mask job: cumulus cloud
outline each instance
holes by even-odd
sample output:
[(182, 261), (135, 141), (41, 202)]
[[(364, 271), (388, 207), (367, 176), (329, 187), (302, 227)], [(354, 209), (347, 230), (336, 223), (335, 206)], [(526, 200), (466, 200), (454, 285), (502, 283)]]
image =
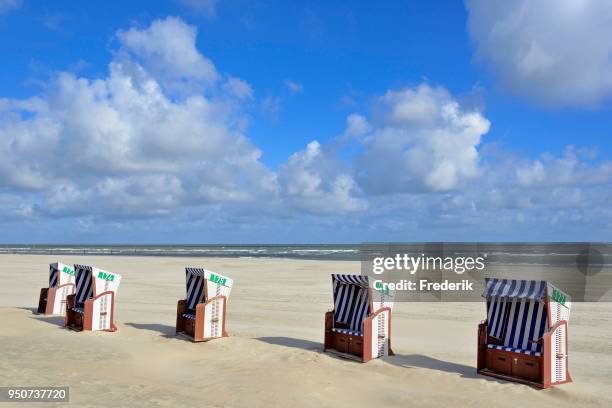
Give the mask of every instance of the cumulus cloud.
[(158, 82), (172, 90), (188, 91), (201, 90), (197, 85), (209, 87), (215, 84), (219, 80), (219, 75), (213, 63), (196, 49), (196, 28), (185, 23), (181, 19), (174, 17), (169, 17), (163, 20), (156, 20), (148, 27), (143, 29), (133, 28), (117, 31), (117, 37), (121, 45), (119, 52), (120, 56), (125, 56), (124, 65), (129, 66), (131, 62), (139, 65), (133, 69), (137, 70), (142, 67), (155, 78)]
[[(585, 158), (585, 152), (578, 151), (572, 146), (567, 146), (563, 155), (559, 157), (548, 154), (543, 155), (543, 157), (520, 165), (516, 168), (516, 178), (519, 185), (525, 187), (542, 187), (583, 186), (606, 183), (612, 181), (612, 162), (607, 161), (597, 164), (589, 164), (589, 158)], [(591, 156), (590, 152), (586, 152), (587, 156)]]
[(477, 148), (481, 141), (482, 136), (488, 132), (490, 124), (480, 111), (463, 109), (457, 101), (443, 88), (422, 84), (416, 87), (389, 91), (378, 99), (376, 108), (380, 119), (371, 132), (364, 140), (364, 152), (358, 159), (360, 185), (368, 192), (378, 194), (401, 193), (429, 191), (448, 191), (461, 186), (464, 181), (477, 176), (479, 172), (479, 156)]
[[(500, 155), (485, 145), (490, 123), (481, 109), (461, 102), (445, 88), (427, 84), (390, 90), (376, 98), (369, 112), (350, 114), (336, 138), (323, 135), (295, 152), (274, 171), (262, 163), (262, 151), (247, 137), (248, 107), (253, 105), (277, 117), (281, 100), (271, 95), (255, 104), (253, 87), (245, 80), (220, 71), (196, 47), (196, 29), (173, 17), (152, 22), (148, 27), (118, 31), (116, 48), (105, 75), (90, 79), (73, 73), (57, 72), (36, 97), (0, 100), (0, 222), (19, 226), (12, 236), (25, 237), (27, 225), (35, 236), (42, 227), (51, 232), (60, 222), (64, 231), (69, 225), (85, 234), (116, 241), (119, 228), (135, 241), (146, 239), (167, 241), (167, 231), (180, 232), (185, 241), (253, 241), (358, 240), (523, 239), (586, 240), (609, 236), (612, 231), (612, 163), (597, 156), (596, 151), (570, 146), (561, 154), (544, 154), (529, 158), (503, 150)], [(307, 236), (295, 235), (295, 229), (308, 231)]]
[[(0, 165), (0, 176), (5, 186), (16, 191), (37, 191), (43, 199), (42, 213), (77, 216), (88, 213), (105, 214), (159, 215), (180, 207), (210, 203), (254, 201), (261, 194), (274, 194), (276, 190), (275, 175), (260, 162), (261, 152), (242, 132), (236, 117), (241, 115), (238, 104), (229, 104), (218, 98), (207, 97), (203, 94), (190, 94), (178, 98), (167, 95), (161, 81), (175, 75), (196, 83), (210, 78), (181, 65), (189, 61), (210, 66), (194, 46), (195, 30), (174, 18), (152, 22), (151, 27), (118, 32), (123, 47), (129, 46), (135, 58), (122, 55), (109, 64), (108, 77), (92, 80), (67, 73), (58, 73), (43, 95), (25, 100), (2, 100), (0, 104), (0, 154), (5, 158)], [(230, 78), (221, 88), (225, 99), (243, 99), (251, 94), (250, 86), (240, 79)], [(176, 56), (179, 67), (169, 74), (157, 71), (161, 65), (149, 64), (155, 54), (162, 60), (155, 64), (166, 64), (174, 51), (168, 51), (169, 44), (174, 44), (188, 55), (182, 59)], [(177, 30), (183, 34), (175, 37)]]
[(366, 134), (371, 130), (371, 126), (365, 117), (359, 114), (353, 113), (348, 116), (346, 120), (347, 126), (345, 133), (350, 136), (360, 136)]
[(500, 3), (483, 0), (467, 0), (466, 5), (469, 13), (468, 28), (475, 45), (478, 59), (485, 61), (507, 89), (539, 104), (555, 107), (585, 107), (597, 105), (612, 96), (612, 11), (612, 3), (604, 0), (547, 0), (541, 1), (513, 0)]
[(367, 202), (359, 197), (360, 191), (353, 178), (349, 169), (342, 167), (333, 153), (325, 151), (318, 141), (311, 141), (304, 150), (294, 153), (282, 167), (279, 173), (279, 179), (283, 195), (293, 206), (312, 213), (330, 214), (337, 213), (362, 211), (367, 208)]

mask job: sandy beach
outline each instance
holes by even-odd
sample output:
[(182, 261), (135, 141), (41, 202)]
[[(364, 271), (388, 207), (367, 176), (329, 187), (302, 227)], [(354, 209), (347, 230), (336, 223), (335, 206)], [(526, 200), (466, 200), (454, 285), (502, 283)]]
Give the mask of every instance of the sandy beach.
[[(63, 317), (44, 317), (33, 314), (41, 287), (47, 284), (49, 263), (57, 261), (57, 257), (42, 255), (1, 255), (0, 260), (0, 332), (0, 386), (69, 385), (71, 405), (133, 406), (332, 406), (336, 407), (387, 406), (553, 406), (557, 407), (612, 406), (612, 303), (578, 303), (573, 306), (569, 328), (570, 342), (570, 369), (574, 383), (544, 390), (476, 375), (476, 329), (485, 312), (483, 303), (398, 303), (394, 309), (392, 346), (397, 355), (363, 364), (322, 353), (323, 314), (332, 307), (330, 273), (359, 273), (359, 262), (288, 260), (279, 259), (68, 256), (58, 260), (67, 263), (85, 263), (123, 274), (117, 305), (118, 333), (79, 333), (63, 329)], [(188, 265), (205, 267), (234, 278), (235, 284), (228, 306), (229, 338), (196, 344), (174, 334), (176, 303), (185, 296), (183, 268)]]

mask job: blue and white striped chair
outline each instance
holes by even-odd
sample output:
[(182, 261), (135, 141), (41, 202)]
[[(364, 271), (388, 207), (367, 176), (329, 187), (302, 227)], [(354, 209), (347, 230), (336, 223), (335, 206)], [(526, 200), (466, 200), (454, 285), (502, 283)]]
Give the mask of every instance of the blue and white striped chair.
[(117, 327), (115, 323), (115, 297), (121, 281), (121, 275), (85, 265), (75, 264), (74, 268), (76, 280), (76, 293), (67, 297), (67, 307), (65, 319), (65, 326), (75, 330), (96, 331), (116, 331)]
[(50, 264), (49, 285), (47, 288), (41, 288), (38, 309), (38, 313), (50, 315), (64, 315), (66, 310), (66, 302), (67, 296), (75, 292), (75, 273), (72, 267), (58, 262)]
[(339, 353), (345, 356), (357, 356), (361, 361), (366, 362), (373, 358), (385, 356), (392, 354), (390, 343), (391, 339), (391, 313), (393, 304), (392, 295), (370, 288), (368, 276), (358, 275), (333, 274), (332, 279), (334, 310), (326, 313), (325, 318), (325, 329), (324, 350)]
[(483, 295), (486, 299), (487, 319), (479, 327), (478, 373), (531, 383), (543, 387), (571, 381), (567, 367), (567, 322), (571, 305), (567, 295), (545, 281), (518, 280), (487, 278)]
[(186, 299), (178, 300), (177, 309), (176, 330), (177, 334), (184, 334), (190, 337), (195, 342), (205, 341), (228, 336), (226, 329), (226, 315), (227, 303), (233, 284), (233, 280), (229, 278), (202, 268), (187, 267), (185, 271), (186, 275)]

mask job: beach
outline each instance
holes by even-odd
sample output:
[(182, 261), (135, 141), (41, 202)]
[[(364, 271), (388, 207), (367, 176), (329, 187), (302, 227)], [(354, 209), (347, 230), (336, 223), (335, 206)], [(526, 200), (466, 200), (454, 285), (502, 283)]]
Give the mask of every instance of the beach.
[[(556, 406), (612, 406), (612, 303), (574, 303), (569, 325), (569, 362), (573, 383), (544, 390), (476, 375), (476, 326), (486, 316), (483, 302), (459, 303), (397, 303), (393, 310), (392, 345), (395, 355), (364, 364), (322, 353), (324, 313), (332, 308), (330, 273), (360, 273), (360, 262), (261, 258), (206, 258), (135, 256), (90, 256), (14, 255), (0, 255), (0, 332), (0, 386), (70, 386), (70, 405), (97, 406), (314, 406), (355, 407), (376, 405), (393, 406)], [(59, 261), (66, 263), (83, 263), (121, 274), (123, 278), (118, 294), (116, 312), (119, 332), (75, 332), (63, 329), (63, 317), (45, 317), (34, 314), (40, 290), (48, 284), (48, 263)], [(233, 278), (234, 286), (228, 305), (228, 330), (231, 337), (197, 344), (175, 334), (176, 303), (185, 297), (185, 266), (201, 266)]]

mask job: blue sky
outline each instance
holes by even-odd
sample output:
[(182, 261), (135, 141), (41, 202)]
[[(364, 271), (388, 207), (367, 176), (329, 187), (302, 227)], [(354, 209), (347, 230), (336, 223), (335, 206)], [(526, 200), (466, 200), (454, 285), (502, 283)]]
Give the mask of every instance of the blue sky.
[[(609, 16), (612, 8), (594, 0), (581, 3), (544, 1), (536, 5), (516, 0), (494, 9), (484, 0), (408, 4), (394, 1), (381, 8), (370, 2), (263, 2), (195, 0), (155, 2), (50, 2), (0, 0), (0, 43), (3, 65), (0, 81), (0, 153), (9, 158), (0, 168), (1, 242), (203, 242), (317, 242), (491, 240), (609, 240), (612, 231), (611, 192), (612, 31)], [(64, 164), (52, 165), (58, 155)]]

